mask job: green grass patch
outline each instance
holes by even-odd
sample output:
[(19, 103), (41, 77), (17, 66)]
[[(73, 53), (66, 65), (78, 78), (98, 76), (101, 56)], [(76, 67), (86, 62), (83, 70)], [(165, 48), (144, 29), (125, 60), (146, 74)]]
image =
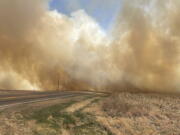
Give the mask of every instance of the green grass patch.
[[(57, 133), (61, 132), (61, 129), (65, 129), (69, 131), (73, 134), (71, 135), (85, 135), (83, 134), (90, 135), (111, 135), (109, 131), (105, 129), (102, 125), (97, 122), (95, 117), (89, 113), (82, 112), (83, 109), (81, 109), (77, 111), (72, 113), (66, 112), (63, 110), (77, 102), (79, 101), (70, 101), (66, 103), (63, 103), (40, 109), (33, 112), (31, 114), (25, 115), (25, 118), (28, 120), (36, 120), (36, 124), (44, 129), (43, 132), (45, 135), (46, 130), (52, 129), (54, 132), (54, 129)], [(98, 102), (101, 98), (96, 99), (86, 106), (87, 107), (94, 103)], [(40, 135), (42, 134), (41, 131), (35, 130), (34, 133), (36, 135)], [(90, 97), (86, 97), (83, 99), (92, 98)]]
[(83, 113), (79, 111), (77, 113), (76, 111), (74, 115), (80, 119), (82, 123), (83, 124), (74, 127), (73, 130), (74, 135), (112, 135), (112, 133), (99, 123), (97, 122), (95, 117), (92, 115), (88, 113)]
[(35, 111), (32, 113), (24, 116), (26, 119), (31, 120), (36, 120), (37, 123), (42, 124), (46, 124), (50, 126), (51, 128), (58, 129), (60, 127), (61, 123), (66, 125), (67, 124), (74, 123), (74, 120), (72, 116), (66, 113), (62, 112), (64, 109), (77, 102), (75, 101), (71, 101), (67, 103), (63, 103), (58, 105), (54, 105), (49, 107), (43, 108), (39, 110)]

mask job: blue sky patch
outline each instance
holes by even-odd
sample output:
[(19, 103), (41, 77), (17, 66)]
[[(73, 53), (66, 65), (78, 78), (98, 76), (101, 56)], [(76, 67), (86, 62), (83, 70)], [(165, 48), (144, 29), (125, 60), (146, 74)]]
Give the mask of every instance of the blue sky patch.
[(50, 4), (49, 5), (50, 9), (52, 10), (56, 9), (57, 11), (67, 15), (70, 15), (71, 13), (80, 9), (84, 9), (87, 13), (89, 15), (93, 17), (100, 25), (103, 29), (107, 30), (110, 28), (114, 21), (120, 9), (121, 5), (121, 0), (109, 0), (109, 2), (107, 2), (104, 0), (51, 0)]

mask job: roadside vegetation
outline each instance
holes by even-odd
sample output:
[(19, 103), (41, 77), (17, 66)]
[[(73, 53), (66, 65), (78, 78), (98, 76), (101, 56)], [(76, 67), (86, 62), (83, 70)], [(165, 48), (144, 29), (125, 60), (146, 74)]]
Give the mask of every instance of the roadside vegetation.
[(72, 105), (77, 103), (77, 101), (73, 101), (73, 100), (66, 103), (61, 104), (52, 106), (35, 111), (33, 113), (23, 116), (28, 120), (35, 120), (39, 127), (40, 126), (41, 127), (39, 131), (39, 129), (34, 129), (33, 132), (34, 134), (39, 135), (48, 135), (53, 134), (51, 135), (61, 134), (80, 135), (111, 135), (111, 133), (107, 130), (99, 123), (97, 122), (95, 117), (89, 113), (86, 113), (82, 111), (91, 104), (96, 102), (100, 100), (101, 99), (97, 98), (93, 100), (88, 104), (79, 109), (74, 111), (75, 112), (65, 112), (64, 110)]
[(152, 94), (148, 93), (141, 93), (119, 92), (120, 93), (115, 93), (110, 96), (94, 95), (68, 99), (64, 101), (48, 102), (47, 105), (44, 103), (38, 105), (36, 104), (28, 106), (23, 106), (2, 111), (0, 115), (0, 135), (67, 135), (179, 135), (180, 131), (180, 100), (179, 95)]
[[(97, 121), (96, 122), (96, 117), (90, 113), (82, 111), (85, 109), (95, 103), (96, 103), (102, 99), (104, 98), (100, 96), (87, 96), (80, 100), (70, 100), (67, 102), (57, 104), (46, 107), (41, 108), (37, 108), (30, 111), (29, 110), (24, 110), (18, 113), (15, 117), (13, 121), (15, 122), (14, 125), (16, 126), (24, 123), (23, 127), (28, 127), (21, 130), (24, 132), (16, 131), (16, 132), (21, 134), (34, 135), (87, 135), (111, 135), (111, 132), (105, 128), (102, 124)], [(78, 108), (76, 109), (72, 109), (75, 107), (72, 106), (78, 106), (78, 104), (83, 104)], [(67, 111), (69, 110), (73, 110), (73, 111)], [(6, 129), (6, 133), (8, 132)], [(19, 130), (21, 129), (16, 129)], [(4, 135), (6, 134), (1, 134)]]

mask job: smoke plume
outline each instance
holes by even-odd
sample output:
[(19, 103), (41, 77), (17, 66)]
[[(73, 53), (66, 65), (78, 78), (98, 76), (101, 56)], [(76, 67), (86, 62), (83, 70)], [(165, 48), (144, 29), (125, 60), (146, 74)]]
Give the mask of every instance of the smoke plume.
[(179, 0), (166, 0), (162, 1), (152, 0), (124, 0), (121, 10), (112, 30), (112, 34), (108, 34), (102, 30), (98, 23), (83, 10), (79, 10), (73, 13), (69, 16), (63, 14), (56, 11), (50, 11), (48, 5), (48, 0), (1, 0), (0, 3), (0, 82), (0, 88), (5, 89), (19, 89), (66, 90), (113, 90), (136, 89), (146, 91), (169, 92), (179, 92), (180, 88), (180, 63), (179, 58), (180, 30), (179, 26), (180, 20), (180, 4)]

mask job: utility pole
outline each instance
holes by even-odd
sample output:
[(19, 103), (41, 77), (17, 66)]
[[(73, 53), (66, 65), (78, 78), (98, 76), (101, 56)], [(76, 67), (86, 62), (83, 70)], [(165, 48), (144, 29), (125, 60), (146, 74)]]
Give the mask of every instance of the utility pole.
[(57, 89), (60, 90), (60, 81), (58, 76), (58, 85)]

